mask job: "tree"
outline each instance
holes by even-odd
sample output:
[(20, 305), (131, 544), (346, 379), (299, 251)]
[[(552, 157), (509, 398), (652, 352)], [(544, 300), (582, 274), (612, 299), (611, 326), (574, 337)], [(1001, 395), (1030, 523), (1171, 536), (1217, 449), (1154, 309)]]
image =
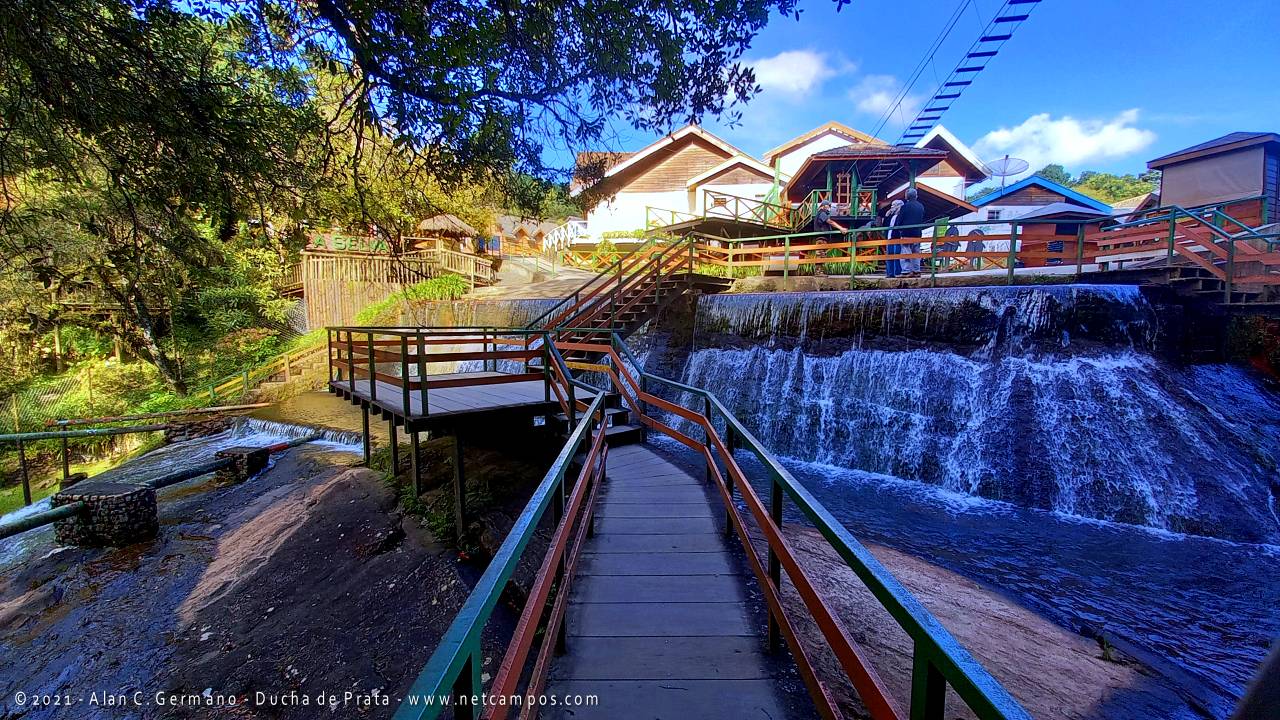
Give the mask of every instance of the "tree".
[[(112, 310), (135, 354), (150, 360), (177, 392), (185, 392), (184, 383), (160, 339), (164, 325), (158, 308), (171, 303), (196, 274), (221, 262), (219, 242), (232, 236), (241, 216), (265, 205), (268, 198), (285, 198), (306, 184), (316, 158), (299, 153), (301, 139), (317, 131), (321, 120), (296, 93), (301, 87), (296, 71), (252, 68), (236, 58), (240, 39), (230, 27), (213, 25), (163, 6), (141, 15), (122, 3), (93, 0), (33, 1), (0, 4), (0, 113), (5, 131), (0, 137), (0, 190), (5, 202), (0, 218), (0, 240), (10, 271), (24, 274), (56, 294), (72, 293)], [(101, 312), (81, 322), (101, 323)]]
[(1044, 167), (1035, 173), (1041, 177), (1065, 186), (1071, 186), (1073, 181), (1071, 176), (1061, 164), (1051, 164)]
[(1157, 185), (1130, 174), (1124, 175), (1088, 171), (1081, 173), (1081, 178), (1073, 187), (1076, 191), (1107, 203), (1111, 203), (1156, 190)]

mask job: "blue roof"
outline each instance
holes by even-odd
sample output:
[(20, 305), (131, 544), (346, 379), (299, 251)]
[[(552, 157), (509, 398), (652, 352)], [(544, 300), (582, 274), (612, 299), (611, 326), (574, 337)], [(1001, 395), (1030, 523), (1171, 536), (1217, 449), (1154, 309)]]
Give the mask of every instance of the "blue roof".
[(1110, 214), (1113, 210), (1109, 205), (1040, 176), (1033, 175), (1004, 188), (985, 195), (980, 198), (970, 201), (973, 205), (980, 207), (990, 204), (999, 199), (1017, 192), (1029, 186), (1036, 185), (1063, 196), (1073, 203)]

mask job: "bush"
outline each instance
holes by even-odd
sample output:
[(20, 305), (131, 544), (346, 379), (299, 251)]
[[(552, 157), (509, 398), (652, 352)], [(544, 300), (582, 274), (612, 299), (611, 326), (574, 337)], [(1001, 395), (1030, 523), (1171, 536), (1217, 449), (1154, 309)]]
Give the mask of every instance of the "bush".
[(409, 303), (427, 301), (447, 301), (456, 299), (466, 294), (469, 290), (468, 282), (458, 275), (446, 274), (410, 286), (364, 308), (354, 317), (354, 325), (376, 325), (403, 303)]

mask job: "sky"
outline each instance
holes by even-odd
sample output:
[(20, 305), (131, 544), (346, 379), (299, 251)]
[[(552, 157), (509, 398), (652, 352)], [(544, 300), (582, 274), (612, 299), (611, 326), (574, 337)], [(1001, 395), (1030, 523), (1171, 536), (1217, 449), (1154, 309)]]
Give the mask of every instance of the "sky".
[[(1149, 159), (1235, 131), (1280, 131), (1280, 96), (1275, 83), (1280, 74), (1280, 1), (1244, 0), (1218, 3), (1190, 0), (1044, 0), (940, 122), (987, 161), (1009, 155), (1029, 161), (1031, 172), (1049, 163), (1063, 164), (1069, 171), (1143, 172)], [(878, 136), (890, 143), (969, 48), (1002, 0), (855, 0), (838, 12), (828, 0), (801, 0), (801, 19), (777, 17), (758, 35), (744, 60), (754, 68), (763, 92), (748, 102), (736, 127), (708, 119), (702, 125), (754, 157), (831, 119), (871, 133), (959, 4), (968, 7)], [(616, 125), (623, 149), (635, 150), (657, 139)]]

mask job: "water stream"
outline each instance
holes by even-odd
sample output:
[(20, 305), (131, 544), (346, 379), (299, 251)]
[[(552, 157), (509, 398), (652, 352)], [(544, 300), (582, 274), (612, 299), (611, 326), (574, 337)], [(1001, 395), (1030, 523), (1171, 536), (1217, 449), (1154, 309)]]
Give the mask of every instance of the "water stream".
[(907, 551), (1007, 592), (1073, 630), (1105, 631), (1175, 678), (1216, 715), (1225, 717), (1280, 630), (1280, 475), (1280, 396), (1253, 372), (1228, 365), (1185, 365), (1166, 359), (1163, 350), (1179, 332), (1177, 310), (1151, 304), (1135, 287), (1071, 286), (704, 297), (698, 302), (692, 345), (661, 325), (634, 339), (649, 369), (716, 393), (856, 536)]
[[(318, 431), (323, 433), (322, 438), (307, 445), (340, 452), (361, 453), (361, 438), (359, 433), (275, 420), (241, 417), (227, 431), (163, 446), (95, 476), (94, 480), (113, 480), (142, 483), (182, 468), (213, 460), (219, 450), (237, 446), (262, 447), (311, 435)], [(13, 566), (36, 554), (56, 551), (51, 525), (0, 540), (0, 570)], [(0, 522), (8, 522), (50, 508), (47, 498), (28, 507), (19, 509), (0, 517)], [(161, 503), (166, 492), (178, 492), (180, 488), (206, 481), (212, 474), (158, 491)]]

